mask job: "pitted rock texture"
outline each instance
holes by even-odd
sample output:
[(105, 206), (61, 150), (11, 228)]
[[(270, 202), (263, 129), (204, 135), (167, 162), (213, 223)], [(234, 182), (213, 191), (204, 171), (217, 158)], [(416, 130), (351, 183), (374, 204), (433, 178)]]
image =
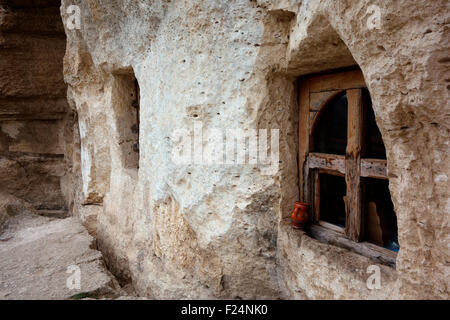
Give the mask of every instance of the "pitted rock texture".
[[(131, 280), (140, 294), (160, 298), (386, 298), (449, 298), (449, 292), (449, 120), (448, 89), (449, 70), (448, 0), (424, 1), (402, 0), (378, 3), (381, 15), (379, 28), (368, 28), (371, 0), (191, 1), (63, 0), (61, 10), (63, 21), (71, 18), (66, 9), (74, 3), (81, 11), (80, 31), (66, 28), (67, 46), (64, 67), (70, 105), (78, 111), (81, 151), (82, 195), (74, 210), (82, 217), (96, 215), (96, 232), (98, 243), (111, 269), (125, 281)], [(387, 151), (390, 189), (398, 219), (400, 249), (396, 270), (381, 266), (387, 284), (377, 291), (368, 292), (362, 272), (370, 261), (345, 250), (322, 244), (304, 235), (294, 236), (283, 222), (298, 197), (298, 130), (297, 79), (303, 75), (356, 65), (361, 68), (370, 92), (376, 117)], [(175, 165), (171, 153), (178, 143), (171, 135), (180, 127), (192, 131), (200, 121), (204, 129), (280, 129), (280, 149), (279, 170), (275, 175), (264, 175), (260, 168), (247, 165)], [(131, 120), (123, 116), (132, 106), (132, 81), (135, 76), (140, 88), (140, 159), (138, 168), (126, 166), (128, 153), (122, 146), (132, 127)], [(97, 206), (86, 216), (86, 204)], [(204, 148), (213, 142), (204, 140)]]

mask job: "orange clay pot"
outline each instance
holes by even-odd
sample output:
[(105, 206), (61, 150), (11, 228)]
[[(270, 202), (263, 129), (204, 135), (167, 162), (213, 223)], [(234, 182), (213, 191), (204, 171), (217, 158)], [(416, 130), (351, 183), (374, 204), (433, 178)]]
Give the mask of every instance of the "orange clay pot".
[(309, 217), (308, 213), (310, 205), (310, 204), (300, 202), (296, 202), (294, 206), (294, 209), (291, 214), (291, 223), (293, 228), (296, 229), (303, 229), (304, 226), (308, 220)]

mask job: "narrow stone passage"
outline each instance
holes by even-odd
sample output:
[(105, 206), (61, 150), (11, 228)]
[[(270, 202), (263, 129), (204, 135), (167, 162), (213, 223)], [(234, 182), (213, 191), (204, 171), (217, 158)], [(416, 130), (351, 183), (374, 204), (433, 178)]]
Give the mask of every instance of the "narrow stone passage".
[[(106, 269), (100, 252), (94, 249), (95, 245), (94, 240), (76, 218), (59, 219), (44, 217), (28, 213), (12, 216), (0, 236), (0, 299), (73, 299), (96, 298), (116, 298), (127, 294), (121, 289), (113, 275)], [(77, 267), (80, 271), (80, 288), (71, 289), (69, 284), (77, 284), (70, 281), (74, 277)]]

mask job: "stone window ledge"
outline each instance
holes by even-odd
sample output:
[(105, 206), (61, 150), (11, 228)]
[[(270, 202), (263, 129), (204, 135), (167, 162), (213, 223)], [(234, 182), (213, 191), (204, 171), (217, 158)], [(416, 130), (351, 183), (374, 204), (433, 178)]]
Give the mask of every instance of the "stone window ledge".
[[(319, 299), (339, 299), (344, 291), (345, 297), (359, 299), (392, 299), (392, 294), (395, 290), (397, 278), (397, 271), (391, 267), (337, 245), (325, 243), (313, 238), (306, 231), (295, 230), (291, 227), (289, 219), (283, 219), (280, 223), (278, 242), (280, 264), (284, 271), (284, 277), (288, 288), (294, 292), (308, 292), (308, 298)], [(371, 273), (367, 271), (368, 267), (374, 265), (380, 267), (382, 288), (378, 290), (368, 290), (367, 285), (367, 280)]]

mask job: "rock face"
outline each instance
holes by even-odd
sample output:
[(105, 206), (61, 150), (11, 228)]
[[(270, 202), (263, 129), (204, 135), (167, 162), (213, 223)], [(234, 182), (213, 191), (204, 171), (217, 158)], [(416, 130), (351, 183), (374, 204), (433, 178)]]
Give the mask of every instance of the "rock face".
[(60, 181), (69, 179), (72, 162), (70, 158), (75, 120), (68, 106), (66, 95), (67, 88), (63, 80), (62, 65), (66, 42), (62, 22), (59, 16), (60, 1), (21, 1), (9, 0), (0, 2), (0, 192), (14, 196), (27, 202), (40, 212), (46, 214), (50, 212), (68, 213), (71, 190), (62, 190)]
[[(444, 0), (428, 1), (402, 0), (378, 3), (378, 21), (369, 0), (271, 1), (201, 1), (63, 0), (61, 8), (67, 39), (64, 74), (68, 87), (69, 104), (78, 111), (81, 145), (81, 185), (73, 209), (96, 233), (99, 245), (110, 267), (124, 282), (131, 281), (141, 295), (159, 298), (374, 298), (449, 298), (449, 126), (448, 84), (449, 74), (449, 2)], [(395, 269), (381, 265), (381, 290), (368, 290), (366, 268), (375, 262), (347, 250), (321, 243), (305, 234), (293, 232), (285, 221), (298, 194), (298, 129), (297, 80), (300, 76), (355, 65), (361, 68), (372, 99), (377, 122), (387, 150), (390, 189), (398, 220), (400, 251)], [(277, 174), (267, 175), (261, 167), (248, 165), (177, 165), (171, 154), (181, 143), (172, 135), (180, 128), (192, 135), (201, 124), (204, 133), (211, 129), (279, 129), (279, 161)], [(68, 27), (77, 17), (70, 5), (79, 6), (80, 29)], [(213, 148), (216, 142), (205, 138), (196, 147)], [(136, 127), (139, 135), (139, 155), (135, 147)], [(139, 122), (135, 119), (137, 102), (140, 106)]]
[(36, 214), (36, 210), (29, 203), (25, 201), (8, 194), (0, 193), (0, 235), (7, 226), (11, 218), (21, 214)]

